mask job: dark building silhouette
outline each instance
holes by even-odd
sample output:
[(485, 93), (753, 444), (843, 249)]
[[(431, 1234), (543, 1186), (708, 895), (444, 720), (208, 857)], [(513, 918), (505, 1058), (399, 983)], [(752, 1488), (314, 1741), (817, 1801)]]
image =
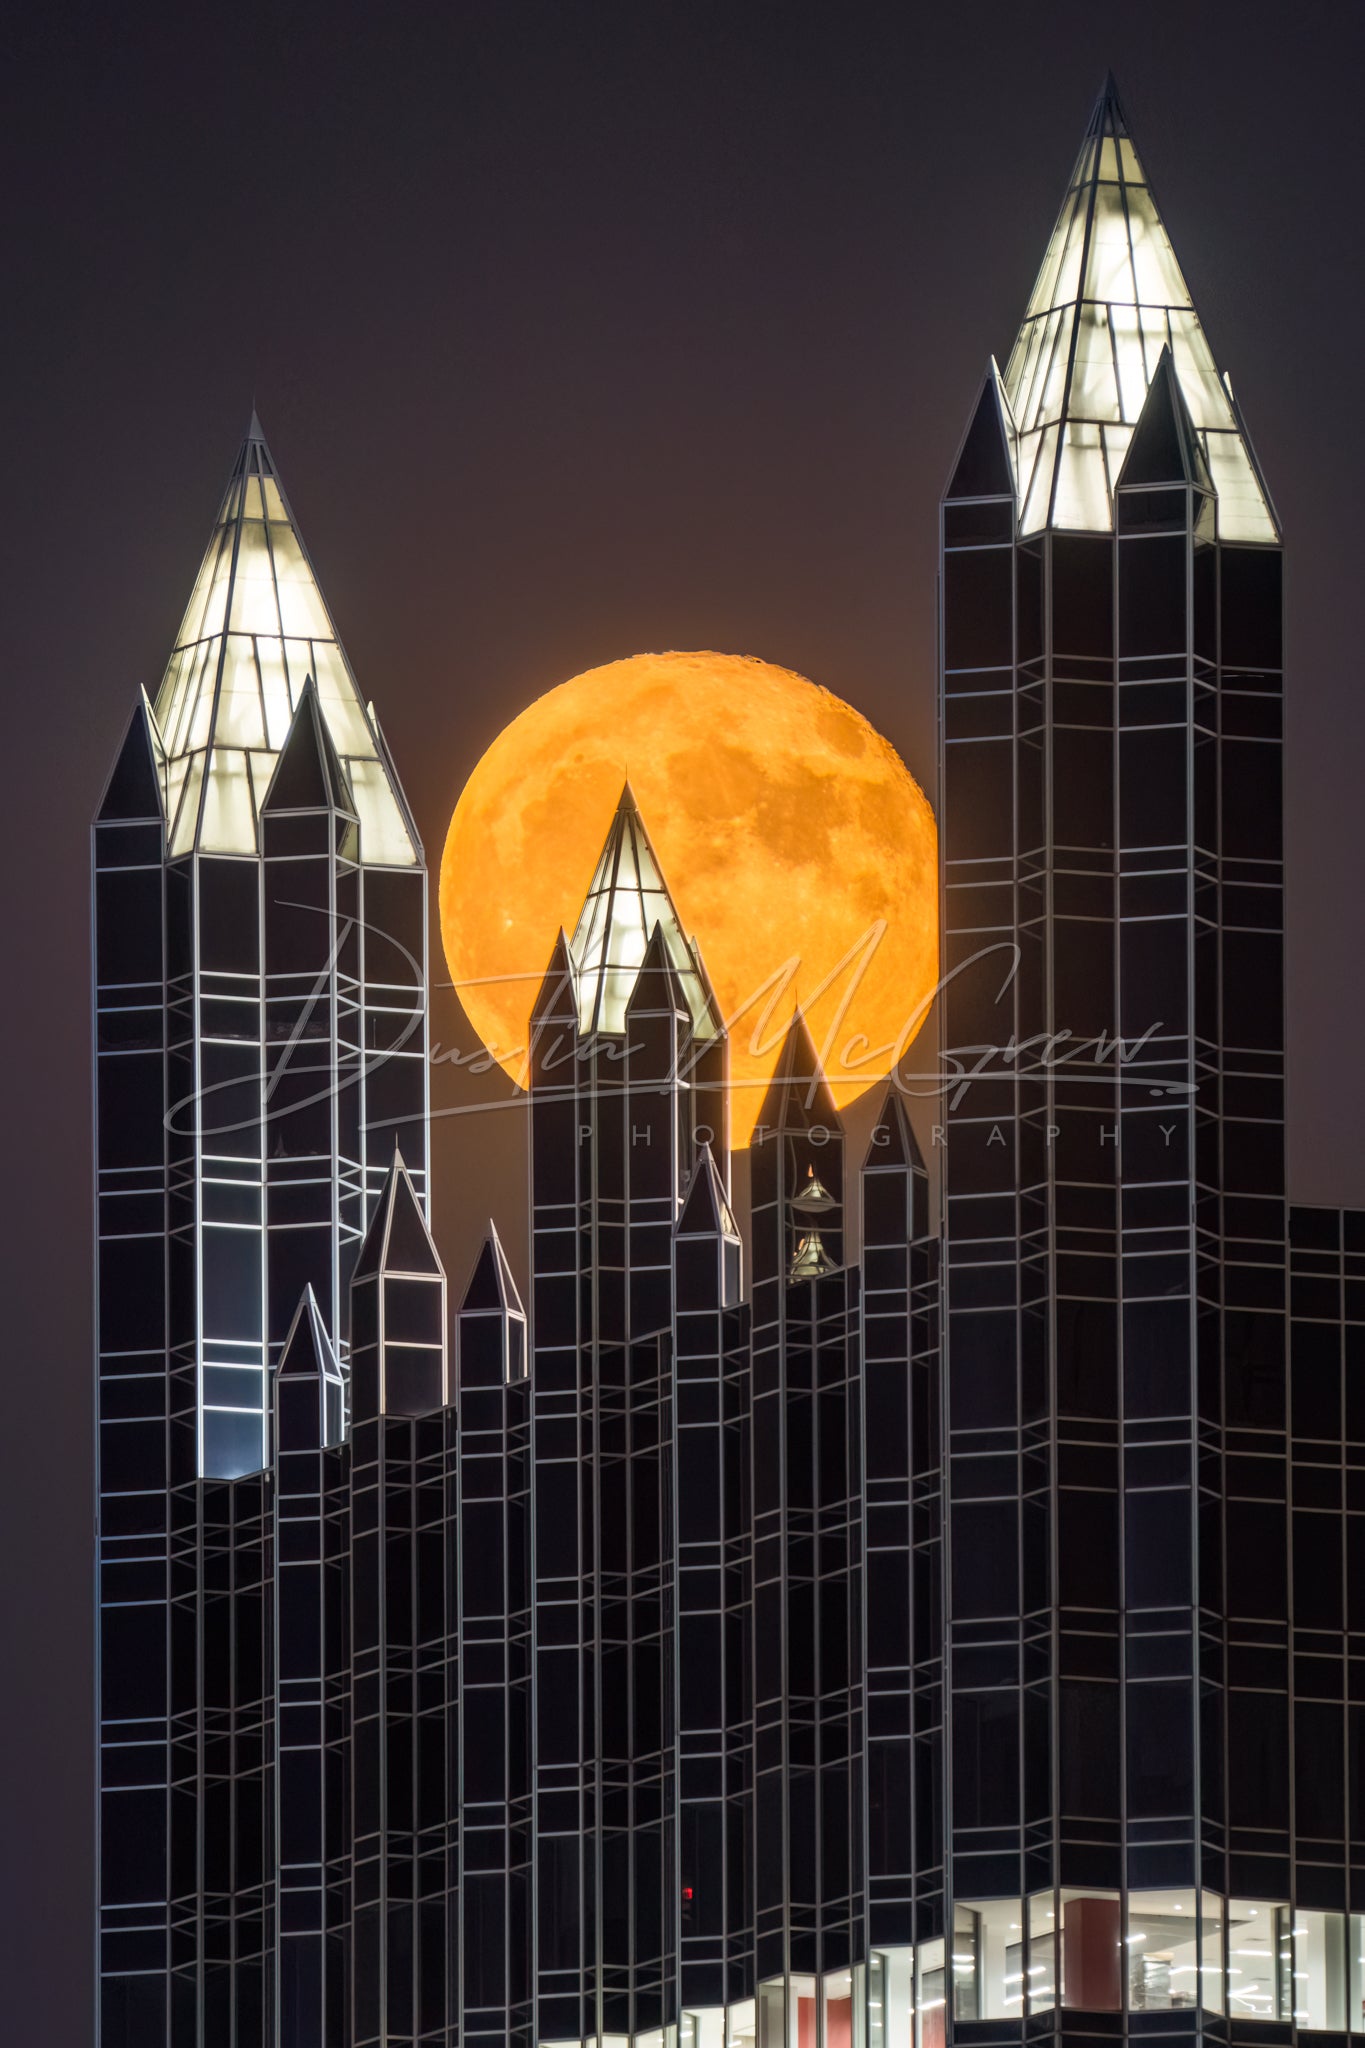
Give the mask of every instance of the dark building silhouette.
[(747, 1232), (730, 1206), (725, 1024), (627, 789), (573, 934), (560, 933), (531, 1017), (531, 1298), (524, 1308), (494, 1229), (452, 1303), (426, 1221), (425, 870), (392, 764), (338, 644), (254, 420), (157, 703), (139, 703), (95, 824), (99, 1280), (101, 2048), (942, 2048), (1062, 2037), (1285, 2045), (1296, 2031), (1365, 2035), (1365, 1479), (1365, 1215), (1289, 1207), (1284, 1180), (1280, 533), (1229, 387), (1216, 371), (1111, 84), (1101, 95), (1012, 358), (988, 370), (942, 505), (943, 1098), (917, 1139), (895, 1078), (855, 1158), (799, 1015), (787, 1036), (752, 1145)]

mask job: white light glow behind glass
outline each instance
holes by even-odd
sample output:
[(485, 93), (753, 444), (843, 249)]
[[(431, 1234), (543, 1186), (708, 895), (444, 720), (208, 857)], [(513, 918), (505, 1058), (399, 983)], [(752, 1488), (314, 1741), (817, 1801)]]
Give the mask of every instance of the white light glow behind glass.
[[(1163, 346), (1170, 342), (1178, 380), (1195, 427), (1208, 433), (1210, 473), (1220, 493), (1219, 530), (1224, 539), (1274, 542), (1278, 533), (1165, 229), (1129, 138), (1108, 136), (1086, 142), (1005, 373), (1006, 390), (1020, 437), (1021, 529), (1112, 530), (1117, 446), (1105, 435), (1103, 461), (1094, 442), (1073, 432), (1078, 425), (1136, 425)], [(1229, 444), (1215, 450), (1215, 436)]]
[(230, 486), (155, 701), (155, 717), (166, 747), (167, 806), (173, 855), (188, 852), (198, 843), (207, 851), (255, 853), (259, 801), (288, 734), (308, 674), (314, 675), (323, 716), (355, 795), (362, 859), (370, 865), (414, 866), (417, 853), (398, 793), (276, 481), (253, 473)]
[(660, 871), (634, 814), (618, 812), (569, 947), (574, 967), (580, 1032), (624, 1033), (626, 1010), (655, 925), (661, 929), (664, 945), (687, 1002), (692, 1028), (698, 1038), (713, 1037), (715, 1026), (696, 965)]

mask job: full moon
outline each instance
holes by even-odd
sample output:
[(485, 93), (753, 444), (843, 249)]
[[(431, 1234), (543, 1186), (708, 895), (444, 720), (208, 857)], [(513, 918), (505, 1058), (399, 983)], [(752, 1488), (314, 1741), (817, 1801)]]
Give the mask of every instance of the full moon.
[(639, 655), (584, 672), (532, 702), (486, 750), (459, 798), (444, 845), (439, 896), (442, 937), (452, 979), (470, 1023), (508, 1074), (524, 1084), (529, 1013), (561, 926), (571, 936), (627, 778), (685, 931), (696, 942), (730, 1035), (732, 1143), (748, 1144), (791, 1015), (802, 1007), (837, 1103), (849, 1102), (894, 1068), (926, 1014), (938, 973), (937, 842), (931, 806), (890, 743), (853, 707), (794, 672), (748, 657), (694, 652)]

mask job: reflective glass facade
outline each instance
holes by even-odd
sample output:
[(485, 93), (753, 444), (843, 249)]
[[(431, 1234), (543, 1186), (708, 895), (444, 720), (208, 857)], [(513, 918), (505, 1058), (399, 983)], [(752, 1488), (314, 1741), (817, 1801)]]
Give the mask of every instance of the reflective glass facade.
[(988, 370), (941, 508), (942, 1109), (918, 1139), (894, 1084), (855, 1157), (798, 1017), (753, 1134), (747, 1233), (730, 1203), (723, 1023), (629, 790), (612, 821), (574, 933), (559, 935), (531, 1018), (531, 1294), (523, 1305), (495, 1230), (452, 1299), (426, 1223), (424, 876), (402, 793), (345, 663), (254, 422), (160, 697), (136, 710), (95, 826), (100, 1398), (102, 2048), (628, 2048), (984, 2048), (1060, 2035), (1286, 2043), (1292, 2032), (1365, 2035), (1365, 1663), (1365, 1215), (1289, 1207), (1284, 1178), (1280, 552), (1273, 512), (1225, 384), (1218, 378), (1113, 91), (1103, 94), (1008, 372)]

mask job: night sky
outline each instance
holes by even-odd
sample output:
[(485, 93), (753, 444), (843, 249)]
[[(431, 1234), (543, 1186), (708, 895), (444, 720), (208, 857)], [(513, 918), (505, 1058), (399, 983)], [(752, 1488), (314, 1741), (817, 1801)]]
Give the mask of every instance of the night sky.
[[(1105, 67), (1111, 66), (1218, 361), (1232, 376), (1288, 537), (1291, 1191), (1298, 1200), (1363, 1201), (1361, 774), (1365, 725), (1360, 219), (1365, 218), (1365, 153), (1342, 81), (1361, 75), (1365, 11), (1338, 5), (956, 6), (465, 5), (440, 8), (13, 10), (6, 27), (3, 602), (7, 1210), (0, 1514), (0, 2034), (72, 2047), (90, 2039), (91, 1531), (88, 822), (139, 682), (154, 690), (254, 399), (353, 666), (381, 715), (435, 867), (455, 797), (485, 744), (531, 698), (584, 667), (643, 649), (711, 647), (787, 663), (860, 706), (932, 791), (936, 501), (989, 352), (1007, 354)], [(459, 1286), (474, 1215), (516, 1213), (523, 1167), (499, 1117), (450, 1120), (438, 1153), (437, 1222)], [(451, 998), (435, 994), (432, 1034), (448, 1046), (462, 1029)]]

